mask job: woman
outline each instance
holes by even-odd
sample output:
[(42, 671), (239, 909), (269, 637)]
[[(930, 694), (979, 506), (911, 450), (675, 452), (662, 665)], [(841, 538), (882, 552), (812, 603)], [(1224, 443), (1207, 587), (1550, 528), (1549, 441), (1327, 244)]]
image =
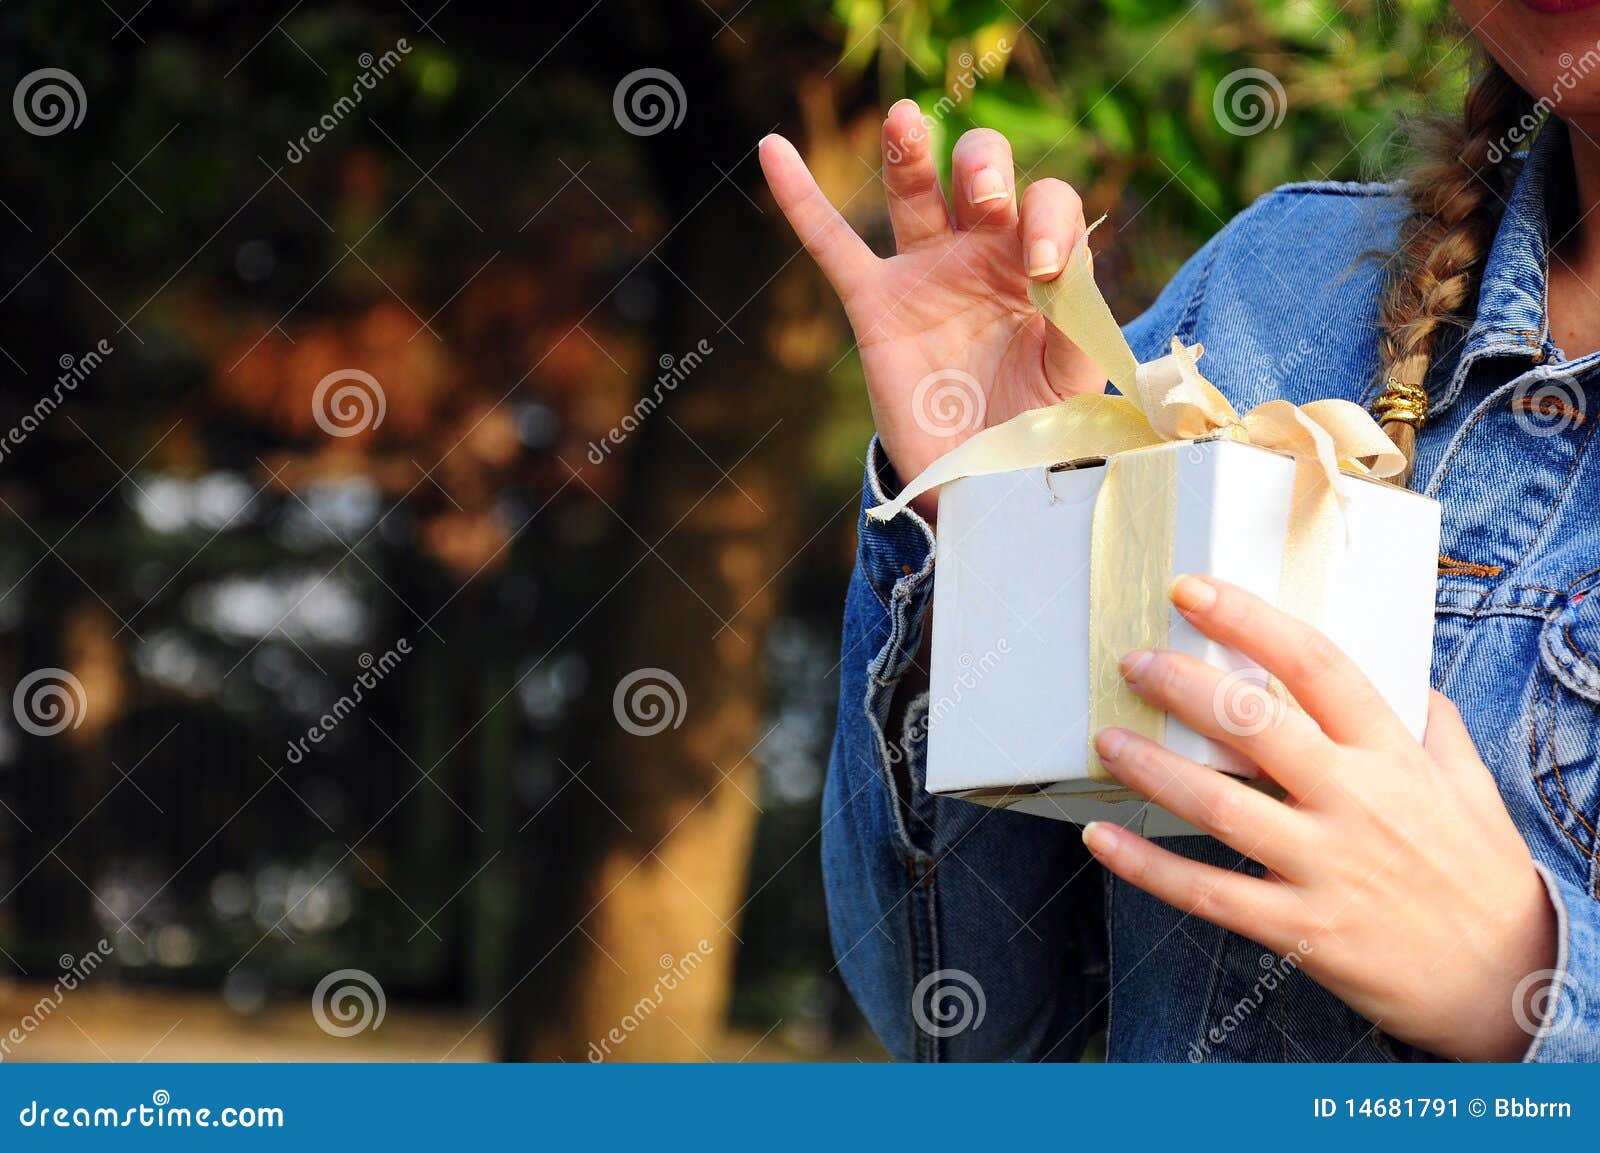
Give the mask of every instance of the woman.
[[(1600, 89), (1600, 0), (1458, 0), (1489, 57), (1458, 115), (1433, 125), (1421, 163), (1402, 186), (1302, 183), (1267, 194), (1206, 245), (1126, 334), (1141, 361), (1163, 354), (1172, 335), (1207, 345), (1207, 373), (1242, 410), (1278, 395), (1299, 403), (1328, 395), (1373, 404), (1414, 462), (1413, 486), (1440, 499), (1444, 512), (1432, 704), (1425, 743), (1415, 742), (1361, 676), (1325, 639), (1233, 586), (1181, 577), (1170, 595), (1191, 623), (1273, 672), (1306, 710), (1254, 737), (1228, 735), (1210, 715), (1217, 670), (1171, 653), (1130, 653), (1121, 668), (1136, 693), (1254, 759), (1287, 793), (1278, 801), (1123, 731), (1099, 733), (1096, 746), (1114, 777), (1211, 834), (1156, 844), (1115, 826), (1075, 827), (930, 796), (922, 788), (925, 673), (936, 495), (886, 524), (864, 520), (846, 609), (840, 716), (824, 810), (824, 854), (835, 948), (846, 980), (888, 1049), (900, 1059), (1075, 1059), (1102, 1027), (1113, 1060), (1600, 1059), (1600, 835), (1600, 594), (1600, 487), (1593, 406), (1583, 406), (1600, 352)], [(767, 137), (759, 155), (776, 200), (837, 291), (856, 333), (876, 423), (863, 500), (870, 507), (961, 440), (914, 410), (913, 387), (932, 372), (959, 368), (983, 384), (985, 424), (1104, 385), (1103, 375), (1028, 305), (1027, 279), (1052, 279), (1085, 227), (1079, 197), (1061, 181), (1037, 180), (1017, 198), (1008, 142), (993, 131), (968, 132), (953, 153), (953, 208), (941, 193), (918, 109), (902, 100), (884, 122), (884, 175), (898, 256), (877, 259), (826, 201), (788, 141)]]

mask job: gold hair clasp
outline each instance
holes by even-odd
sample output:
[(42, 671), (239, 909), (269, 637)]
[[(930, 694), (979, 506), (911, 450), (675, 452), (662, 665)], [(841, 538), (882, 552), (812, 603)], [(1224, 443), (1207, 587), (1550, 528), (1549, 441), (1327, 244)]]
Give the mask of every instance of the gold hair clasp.
[(1373, 404), (1374, 414), (1381, 424), (1394, 423), (1405, 423), (1420, 431), (1426, 420), (1428, 409), (1428, 395), (1421, 386), (1400, 381), (1398, 378), (1390, 378), (1386, 383), (1385, 389)]

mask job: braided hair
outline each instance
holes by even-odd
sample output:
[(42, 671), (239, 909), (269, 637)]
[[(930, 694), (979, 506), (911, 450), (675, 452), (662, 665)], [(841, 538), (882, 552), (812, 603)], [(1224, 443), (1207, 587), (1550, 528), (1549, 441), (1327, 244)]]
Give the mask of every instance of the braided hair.
[(1504, 156), (1533, 105), (1527, 94), (1498, 63), (1488, 61), (1471, 82), (1460, 119), (1432, 116), (1419, 119), (1412, 128), (1419, 160), (1404, 182), (1410, 211), (1400, 227), (1398, 249), (1380, 307), (1380, 371), (1386, 387), (1373, 406), (1377, 417), (1408, 461), (1399, 483), (1410, 484), (1417, 433), (1427, 416), (1426, 378), (1442, 327), (1467, 324), (1475, 307), (1484, 265), (1499, 222), (1510, 179)]

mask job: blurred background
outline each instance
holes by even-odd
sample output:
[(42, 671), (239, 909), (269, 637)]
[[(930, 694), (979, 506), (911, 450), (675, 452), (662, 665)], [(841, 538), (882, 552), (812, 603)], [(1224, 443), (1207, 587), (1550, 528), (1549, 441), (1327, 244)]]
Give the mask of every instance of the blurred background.
[(13, 95), (0, 187), (0, 803), (0, 1059), (879, 1059), (832, 965), (818, 868), (818, 805), (837, 689), (838, 630), (870, 425), (848, 326), (761, 185), (754, 146), (770, 130), (790, 135), (857, 230), (886, 253), (877, 125), (894, 99), (918, 99), (939, 152), (978, 124), (1011, 136), (1022, 182), (1048, 175), (1074, 181), (1103, 228), (1097, 268), (1119, 314), (1131, 319), (1198, 244), (1259, 193), (1288, 180), (1374, 177), (1394, 163), (1398, 114), (1457, 96), (1469, 52), (1439, 0), (604, 0), (488, 7), (442, 1), (103, 0), (100, 4), (9, 3), (0, 10), (0, 79)]

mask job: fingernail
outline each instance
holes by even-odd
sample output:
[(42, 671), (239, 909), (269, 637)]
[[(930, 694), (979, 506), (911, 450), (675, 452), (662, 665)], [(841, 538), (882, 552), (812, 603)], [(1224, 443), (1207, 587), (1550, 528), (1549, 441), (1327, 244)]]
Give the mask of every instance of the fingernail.
[(1217, 601), (1217, 590), (1208, 582), (1190, 575), (1182, 575), (1174, 581), (1169, 591), (1170, 598), (1176, 607), (1183, 611), (1202, 612), (1210, 609)]
[(1096, 735), (1096, 748), (1102, 760), (1107, 762), (1115, 761), (1127, 743), (1127, 734), (1124, 730), (1116, 728), (1106, 728)]
[(1083, 827), (1082, 838), (1091, 853), (1100, 858), (1108, 858), (1113, 854), (1115, 847), (1115, 833), (1111, 827), (1102, 822), (1091, 822)]
[(1127, 654), (1120, 662), (1120, 669), (1125, 680), (1130, 684), (1136, 684), (1139, 676), (1152, 659), (1154, 654), (1147, 650), (1136, 650)]
[(1031, 278), (1053, 275), (1061, 270), (1061, 259), (1058, 247), (1052, 240), (1042, 238), (1033, 242), (1029, 250), (1027, 275)]
[(903, 105), (908, 105), (914, 109), (920, 111), (920, 107), (915, 100), (908, 98), (902, 98), (894, 103), (889, 109), (886, 118)]
[(777, 138), (777, 134), (769, 133), (761, 138), (758, 144), (758, 151), (762, 150)]
[(1008, 193), (1004, 178), (1000, 172), (992, 168), (983, 168), (973, 175), (970, 185), (970, 202), (976, 205), (1006, 198)]

